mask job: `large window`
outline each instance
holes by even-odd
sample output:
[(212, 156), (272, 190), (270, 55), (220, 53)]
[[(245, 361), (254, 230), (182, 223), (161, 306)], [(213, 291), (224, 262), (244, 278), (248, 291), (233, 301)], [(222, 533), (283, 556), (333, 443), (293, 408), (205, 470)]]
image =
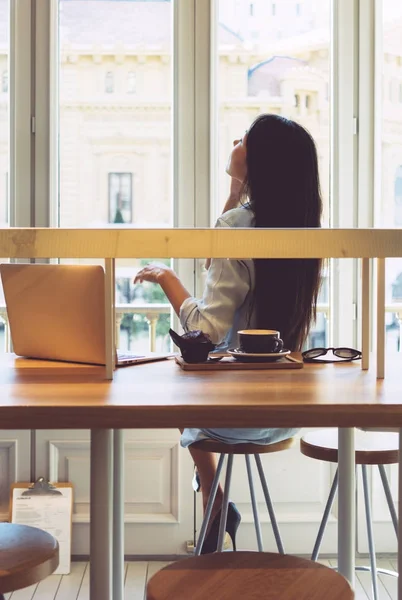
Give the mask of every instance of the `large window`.
[[(59, 0), (59, 128), (59, 201), (58, 222), (60, 226), (98, 227), (109, 226), (171, 226), (173, 217), (171, 148), (172, 144), (172, 5), (170, 1)], [(144, 261), (132, 260), (118, 260), (116, 266), (117, 287), (116, 296), (118, 304), (132, 305), (129, 312), (120, 314), (120, 348), (143, 351), (148, 348), (150, 323), (156, 333), (156, 350), (167, 349), (170, 315), (149, 306), (166, 302), (164, 294), (152, 284), (133, 286), (135, 273)]]
[[(13, 18), (19, 19), (14, 43), (18, 48), (8, 61), (8, 0), (0, 0), (0, 120), (8, 124), (8, 95), (13, 99), (12, 126), (17, 135), (9, 137), (9, 127), (0, 127), (0, 222), (6, 223), (9, 214), (14, 225), (78, 227), (212, 226), (223, 207), (230, 183), (224, 169), (232, 143), (260, 112), (271, 112), (295, 119), (311, 132), (317, 144), (324, 205), (323, 226), (352, 227), (360, 225), (360, 209), (371, 212), (365, 223), (400, 227), (402, 222), (401, 129), (402, 125), (401, 4), (398, 0), (368, 3), (363, 0), (283, 0), (276, 2), (268, 0), (177, 0), (61, 0), (21, 3), (21, 11), (37, 11), (32, 20), (13, 10)], [(329, 344), (329, 330), (339, 345), (359, 344), (355, 315), (359, 315), (358, 270), (339, 259), (328, 270), (320, 298), (319, 317), (308, 344)], [(117, 297), (120, 304), (130, 304), (130, 311), (121, 315), (121, 344), (135, 349), (148, 344), (148, 325), (157, 310), (146, 313), (147, 305), (167, 302), (163, 295), (155, 293), (155, 286), (134, 286), (132, 281), (141, 262), (124, 260), (117, 263)], [(376, 87), (381, 88), (382, 110), (378, 112), (377, 169), (361, 158), (374, 145), (367, 135), (367, 114), (364, 118), (367, 79), (374, 69), (370, 58), (373, 40), (363, 18), (375, 10), (383, 31)], [(389, 261), (387, 273), (387, 303), (399, 304), (402, 267), (395, 261)], [(391, 347), (399, 348), (399, 309), (390, 307), (387, 318), (387, 338)], [(185, 263), (187, 288), (195, 292), (204, 261)], [(158, 349), (166, 342), (170, 314), (157, 317)], [(360, 183), (375, 171), (377, 186), (377, 207)], [(14, 143), (11, 165), (8, 160), (9, 139)], [(30, 52), (33, 39), (35, 25), (37, 52)], [(11, 210), (7, 212), (7, 194), (12, 195)]]
[[(316, 141), (319, 159), (320, 175), (324, 206), (323, 226), (328, 228), (330, 221), (330, 102), (328, 95), (330, 76), (330, 0), (304, 2), (302, 11), (300, 3), (284, 1), (275, 4), (262, 0), (254, 1), (252, 12), (248, 1), (219, 0), (217, 91), (217, 154), (218, 158), (215, 179), (217, 183), (212, 221), (219, 215), (228, 194), (229, 178), (224, 171), (233, 140), (240, 138), (255, 118), (263, 112), (281, 115), (295, 120), (308, 129)], [(309, 341), (310, 345), (324, 345), (328, 342), (327, 327), (328, 278), (325, 272), (317, 321)]]

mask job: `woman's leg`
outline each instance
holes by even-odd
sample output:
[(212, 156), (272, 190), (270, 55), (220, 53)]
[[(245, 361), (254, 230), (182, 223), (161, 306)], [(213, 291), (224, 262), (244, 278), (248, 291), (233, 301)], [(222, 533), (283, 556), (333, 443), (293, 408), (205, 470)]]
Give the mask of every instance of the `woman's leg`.
[[(214, 453), (201, 451), (194, 448), (190, 445), (188, 449), (196, 466), (200, 480), (204, 512), (206, 507), (214, 478), (216, 473), (216, 462)], [(219, 485), (217, 491), (211, 517), (211, 521), (220, 509), (222, 504), (223, 496), (221, 485)]]

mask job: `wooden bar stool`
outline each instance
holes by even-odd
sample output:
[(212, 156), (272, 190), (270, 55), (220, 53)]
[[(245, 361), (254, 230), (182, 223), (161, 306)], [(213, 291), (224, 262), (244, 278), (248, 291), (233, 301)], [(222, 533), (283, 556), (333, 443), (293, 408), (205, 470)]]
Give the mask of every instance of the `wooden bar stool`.
[(228, 455), (225, 483), (218, 540), (217, 551), (222, 553), (226, 526), (233, 461), (234, 455), (244, 455), (246, 464), (257, 542), (259, 551), (263, 552), (262, 534), (254, 488), (251, 466), (250, 455), (254, 455), (274, 535), (279, 553), (285, 553), (264, 473), (260, 454), (267, 454), (286, 450), (294, 444), (295, 438), (291, 438), (267, 445), (247, 444), (227, 444), (213, 440), (206, 440), (194, 443), (193, 447), (203, 451), (216, 453), (220, 454), (216, 473), (208, 501), (195, 552), (196, 557), (200, 555), (211, 514), (217, 490), (225, 456)]
[[(372, 527), (371, 512), (367, 474), (367, 465), (377, 465), (380, 475), (385, 495), (396, 535), (398, 530), (397, 516), (384, 466), (386, 464), (398, 464), (398, 454), (399, 442), (397, 433), (385, 433), (362, 431), (356, 428), (355, 435), (355, 459), (356, 465), (361, 465), (368, 540), (370, 559), (370, 567), (356, 567), (356, 570), (371, 570), (372, 580), (373, 596), (375, 600), (379, 598), (377, 576), (378, 572), (390, 575), (397, 576), (395, 572), (383, 569), (377, 569), (374, 541)], [(307, 433), (300, 441), (300, 450), (304, 455), (314, 459), (336, 463), (338, 462), (338, 429), (328, 429)], [(321, 544), (338, 485), (338, 468), (334, 478), (326, 505), (312, 554), (311, 559), (316, 560), (319, 554)]]
[(166, 567), (152, 577), (147, 586), (147, 600), (228, 600), (324, 600), (352, 600), (354, 595), (349, 582), (334, 570), (314, 562), (296, 557), (271, 553), (249, 552), (240, 551), (235, 553), (226, 553), (210, 554), (181, 560)]
[(3, 593), (15, 591), (27, 587), (44, 579), (55, 571), (59, 563), (59, 546), (57, 540), (48, 533), (37, 528), (22, 525), (6, 523), (0, 523), (0, 600), (4, 600)]

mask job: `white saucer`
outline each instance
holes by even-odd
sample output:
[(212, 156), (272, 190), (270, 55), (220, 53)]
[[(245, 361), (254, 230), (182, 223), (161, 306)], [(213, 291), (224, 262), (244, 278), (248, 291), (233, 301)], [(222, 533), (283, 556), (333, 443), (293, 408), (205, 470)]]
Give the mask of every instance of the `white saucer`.
[(274, 353), (247, 353), (243, 352), (236, 348), (237, 349), (228, 349), (227, 352), (233, 357), (237, 360), (248, 362), (271, 362), (276, 361), (290, 354), (292, 352), (287, 349), (283, 349), (282, 351)]

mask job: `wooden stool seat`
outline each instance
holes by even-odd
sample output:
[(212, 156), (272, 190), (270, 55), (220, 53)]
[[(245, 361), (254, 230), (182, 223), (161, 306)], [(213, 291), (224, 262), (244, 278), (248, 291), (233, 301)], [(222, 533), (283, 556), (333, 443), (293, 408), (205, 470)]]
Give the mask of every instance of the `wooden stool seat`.
[(17, 590), (27, 587), (44, 579), (55, 571), (59, 563), (59, 548), (57, 540), (48, 533), (37, 528), (22, 525), (6, 523), (0, 523), (0, 594)]
[(295, 444), (295, 438), (290, 438), (276, 443), (261, 445), (250, 443), (232, 444), (228, 444), (218, 441), (210, 439), (197, 442), (191, 445), (191, 447), (202, 451), (223, 454), (245, 455), (249, 454), (253, 455), (258, 454), (265, 454), (277, 452), (288, 449)]
[(147, 588), (147, 600), (256, 600), (264, 599), (273, 600), (345, 600), (353, 600), (354, 594), (348, 582), (341, 575), (327, 567), (311, 561), (287, 555), (268, 553), (245, 552), (241, 551), (211, 554), (181, 560), (168, 566), (157, 573), (150, 579)]
[[(398, 433), (382, 432), (369, 432), (355, 429), (355, 458), (356, 464), (363, 465), (368, 465), (393, 464), (398, 463), (399, 446)], [(311, 458), (323, 461), (338, 463), (338, 429), (328, 429), (310, 432), (304, 435), (300, 442), (300, 447), (301, 453)]]

